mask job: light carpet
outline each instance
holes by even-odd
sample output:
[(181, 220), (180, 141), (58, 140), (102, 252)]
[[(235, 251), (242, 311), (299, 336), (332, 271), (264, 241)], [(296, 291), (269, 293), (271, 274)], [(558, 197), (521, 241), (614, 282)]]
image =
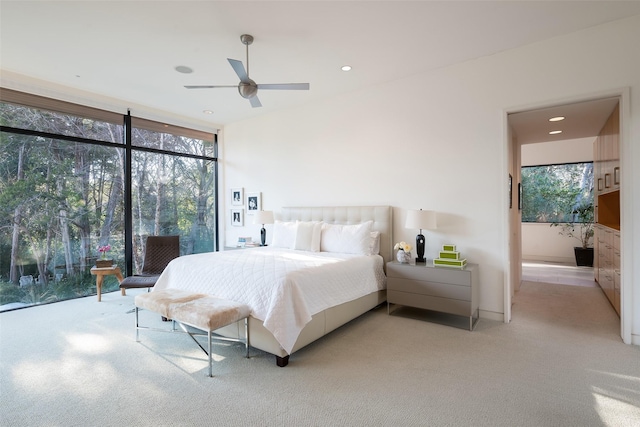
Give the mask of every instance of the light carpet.
[[(242, 343), (215, 345), (214, 378), (208, 378), (206, 356), (187, 336), (141, 331), (141, 343), (134, 342), (133, 290), (126, 298), (116, 292), (103, 295), (101, 304), (93, 297), (0, 313), (0, 426), (473, 426), (640, 426), (640, 348), (623, 344), (619, 336), (619, 320), (600, 289), (527, 282), (516, 295), (511, 324), (481, 319), (473, 332), (387, 312), (386, 305), (377, 308), (293, 355), (287, 368), (276, 367), (274, 357), (252, 348), (252, 357), (246, 360)], [(156, 314), (142, 312), (144, 323), (167, 327)], [(413, 317), (426, 315), (413, 311)]]

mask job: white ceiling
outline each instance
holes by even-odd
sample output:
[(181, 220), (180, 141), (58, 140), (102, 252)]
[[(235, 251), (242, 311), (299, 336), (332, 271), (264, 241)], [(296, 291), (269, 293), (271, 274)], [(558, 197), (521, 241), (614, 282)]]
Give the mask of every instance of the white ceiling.
[[(618, 103), (619, 98), (604, 98), (595, 100), (586, 101), (510, 114), (509, 122), (517, 138), (519, 144), (527, 144), (593, 137), (597, 136)], [(548, 120), (555, 117), (565, 117), (560, 121), (552, 122)], [(559, 130), (563, 133), (552, 135), (548, 132)]]
[[(138, 108), (220, 125), (275, 111), (320, 101), (389, 81), (410, 77), (424, 72), (551, 38), (640, 13), (640, 2), (594, 1), (405, 1), (222, 1), (2, 1), (0, 5), (0, 64), (4, 86), (21, 84), (23, 90), (38, 80), (69, 88), (79, 95), (87, 92), (105, 99), (113, 99), (132, 107), (132, 115)], [(245, 48), (238, 38), (246, 32), (256, 38), (250, 49), (250, 77), (258, 83), (309, 82), (310, 91), (259, 91), (262, 108), (254, 108), (232, 88), (188, 90), (183, 85), (214, 84), (238, 84), (238, 79), (226, 59), (231, 58), (245, 61)], [(190, 74), (175, 72), (175, 66), (188, 66), (195, 71)], [(339, 69), (345, 63), (354, 69), (346, 73)], [(212, 110), (214, 114), (206, 115), (203, 110)]]

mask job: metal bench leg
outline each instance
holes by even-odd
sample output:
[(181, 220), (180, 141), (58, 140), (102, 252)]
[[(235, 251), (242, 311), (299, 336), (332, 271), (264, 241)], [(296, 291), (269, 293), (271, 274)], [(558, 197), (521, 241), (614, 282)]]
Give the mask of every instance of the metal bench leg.
[(136, 333), (136, 342), (139, 342), (139, 318), (138, 313), (139, 315), (139, 309), (137, 305), (135, 308), (135, 315)]
[(250, 340), (249, 337), (248, 318), (248, 317), (244, 319), (245, 329), (245, 336), (246, 354), (246, 358), (250, 358), (249, 347)]
[(210, 329), (208, 332), (208, 364), (209, 362), (208, 375), (209, 377), (213, 377), (212, 372), (212, 332)]

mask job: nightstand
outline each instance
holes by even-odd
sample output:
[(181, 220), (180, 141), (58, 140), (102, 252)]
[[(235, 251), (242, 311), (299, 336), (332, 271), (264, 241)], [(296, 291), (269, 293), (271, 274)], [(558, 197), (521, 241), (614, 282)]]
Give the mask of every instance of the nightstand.
[(469, 318), (469, 331), (473, 330), (479, 318), (479, 268), (477, 264), (467, 264), (465, 268), (435, 267), (430, 259), (426, 264), (403, 264), (395, 261), (387, 263), (387, 299), (388, 313), (390, 313), (390, 305), (394, 304), (462, 316)]

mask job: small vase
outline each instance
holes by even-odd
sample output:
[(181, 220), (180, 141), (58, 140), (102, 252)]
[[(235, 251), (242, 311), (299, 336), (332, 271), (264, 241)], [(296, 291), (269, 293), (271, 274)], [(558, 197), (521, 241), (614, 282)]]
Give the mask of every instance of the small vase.
[(411, 252), (406, 252), (402, 250), (398, 250), (396, 257), (398, 262), (403, 263), (410, 263), (411, 257)]

